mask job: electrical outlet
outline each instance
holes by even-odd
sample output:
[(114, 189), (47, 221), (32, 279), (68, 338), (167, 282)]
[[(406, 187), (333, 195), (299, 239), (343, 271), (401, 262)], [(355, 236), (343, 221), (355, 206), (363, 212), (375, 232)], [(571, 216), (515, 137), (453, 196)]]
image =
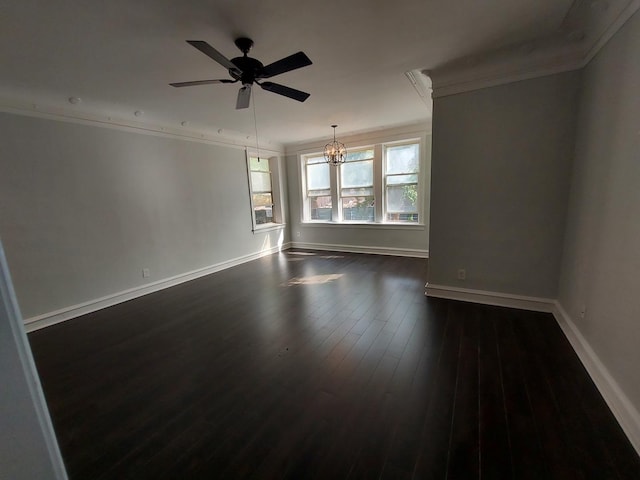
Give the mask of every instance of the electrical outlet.
[(458, 269), (457, 276), (458, 279), (461, 280), (466, 280), (466, 270), (464, 269)]
[(142, 270), (142, 274), (143, 278), (149, 278), (150, 276), (150, 269), (148, 268), (143, 268)]
[(296, 232), (296, 237), (298, 237), (298, 239), (301, 235), (299, 231)]

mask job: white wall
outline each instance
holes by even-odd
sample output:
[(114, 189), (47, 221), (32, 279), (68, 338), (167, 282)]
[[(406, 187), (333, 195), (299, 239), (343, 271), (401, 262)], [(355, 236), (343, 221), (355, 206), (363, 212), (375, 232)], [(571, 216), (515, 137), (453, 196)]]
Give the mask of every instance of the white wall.
[(286, 159), (288, 179), (289, 219), (291, 238), (293, 245), (379, 253), (404, 254), (411, 256), (426, 256), (429, 249), (429, 217), (431, 138), (426, 125), (411, 126), (342, 137), (338, 135), (338, 140), (345, 143), (346, 149), (414, 138), (421, 138), (423, 142), (422, 153), (424, 157), (421, 173), (424, 187), (423, 206), (424, 224), (420, 226), (366, 225), (350, 226), (346, 224), (311, 224), (302, 222), (302, 196), (300, 178), (300, 155), (321, 152), (328, 140), (296, 145), (288, 147)]
[[(252, 234), (245, 156), (243, 149), (107, 128), (4, 113), (0, 114), (0, 230), (21, 309), (26, 318), (54, 311), (170, 277), (262, 251), (288, 239), (282, 230)], [(151, 277), (142, 278), (142, 268), (150, 268)]]
[(19, 309), (16, 303), (1, 243), (0, 244), (0, 420), (0, 478), (13, 480), (52, 479), (67, 479), (65, 470), (26, 336), (22, 327)]
[[(560, 302), (602, 363), (635, 407), (637, 416), (640, 409), (640, 114), (640, 14), (636, 13), (599, 53), (584, 70), (584, 84), (579, 114), (576, 154), (570, 198), (559, 294)], [(640, 416), (636, 417), (636, 430), (640, 435)], [(584, 319), (579, 313), (586, 306)]]
[[(556, 298), (574, 142), (576, 112), (580, 78), (578, 72), (570, 72), (434, 99), (432, 167), (429, 284), (545, 298)], [(466, 269), (466, 280), (457, 280), (458, 269)]]

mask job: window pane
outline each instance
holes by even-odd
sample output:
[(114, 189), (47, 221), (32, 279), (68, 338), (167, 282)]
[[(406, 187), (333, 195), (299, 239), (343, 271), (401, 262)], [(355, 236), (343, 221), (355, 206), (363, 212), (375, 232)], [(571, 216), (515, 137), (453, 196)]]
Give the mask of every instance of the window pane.
[(274, 222), (272, 204), (273, 203), (272, 196), (269, 192), (264, 194), (256, 194), (252, 195), (253, 200), (255, 217), (257, 225)]
[(341, 196), (344, 197), (367, 196), (373, 197), (374, 193), (372, 187), (367, 187), (365, 188), (346, 188), (341, 190)]
[(386, 174), (405, 173), (413, 173), (419, 171), (419, 144), (391, 146), (386, 147)]
[(268, 172), (269, 170), (269, 163), (268, 159), (261, 159), (254, 157), (250, 157), (250, 170), (255, 171), (261, 171)]
[(252, 196), (254, 208), (261, 207), (271, 207), (273, 203), (272, 197), (272, 193), (262, 193), (260, 194), (253, 194)]
[(340, 166), (341, 176), (341, 183), (342, 187), (347, 188), (366, 186), (373, 185), (373, 160), (360, 161), (362, 162), (346, 163)]
[(374, 156), (374, 152), (373, 148), (368, 150), (358, 151), (352, 152), (348, 152), (346, 158), (346, 162), (363, 160), (372, 159)]
[(342, 215), (344, 221), (359, 221), (374, 222), (375, 220), (374, 196), (359, 196), (357, 197), (346, 197), (342, 198)]
[(332, 207), (331, 196), (320, 196), (318, 197), (313, 197), (309, 198), (309, 203), (311, 220), (321, 220), (332, 221)]
[(307, 158), (306, 161), (307, 164), (311, 164), (326, 163), (324, 156), (319, 156), (321, 157), (315, 157)]
[(322, 164), (315, 164), (307, 165), (307, 189), (311, 190), (330, 189), (329, 170), (329, 165), (323, 162)]
[(404, 185), (402, 186), (391, 186), (386, 188), (387, 196), (387, 211), (391, 213), (397, 213), (416, 212), (418, 211), (417, 204), (417, 185)]
[(251, 174), (252, 190), (256, 192), (271, 192), (271, 177), (270, 173), (264, 172), (253, 172), (252, 170)]
[(417, 223), (419, 220), (419, 215), (416, 213), (387, 213), (387, 221), (392, 222), (410, 222)]
[(387, 185), (407, 184), (414, 183), (418, 182), (418, 174), (410, 174), (408, 175), (393, 175), (387, 176)]
[(314, 190), (308, 191), (308, 195), (309, 197), (326, 196), (330, 196), (331, 192), (330, 189), (323, 189), (321, 190)]

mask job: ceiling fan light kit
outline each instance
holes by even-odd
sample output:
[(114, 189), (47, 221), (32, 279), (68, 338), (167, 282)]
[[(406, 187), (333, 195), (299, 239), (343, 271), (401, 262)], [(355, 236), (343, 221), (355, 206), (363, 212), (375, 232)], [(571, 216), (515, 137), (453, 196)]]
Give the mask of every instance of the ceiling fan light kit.
[(311, 94), (269, 81), (260, 81), (284, 73), (313, 64), (304, 52), (298, 52), (265, 66), (258, 60), (247, 55), (253, 45), (253, 41), (245, 37), (235, 39), (235, 44), (244, 55), (230, 60), (206, 42), (199, 40), (187, 40), (188, 43), (227, 69), (231, 79), (217, 79), (170, 83), (174, 87), (183, 87), (223, 83), (232, 83), (241, 82), (242, 86), (239, 91), (236, 102), (236, 109), (247, 109), (250, 103), (252, 85), (255, 83), (263, 89), (298, 101), (304, 102)]

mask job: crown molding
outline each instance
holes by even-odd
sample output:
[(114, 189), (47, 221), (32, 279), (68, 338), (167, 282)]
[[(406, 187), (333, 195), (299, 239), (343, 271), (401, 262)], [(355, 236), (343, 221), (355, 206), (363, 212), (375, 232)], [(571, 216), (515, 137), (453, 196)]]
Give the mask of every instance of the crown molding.
[(431, 70), (422, 70), (423, 74), (431, 78), (434, 98), (442, 97), (489, 87), (584, 68), (602, 48), (640, 7), (640, 0), (575, 0), (569, 9), (558, 31), (546, 37), (458, 59)]
[[(364, 146), (403, 140), (411, 138), (423, 138), (431, 134), (431, 118), (423, 122), (384, 128), (352, 132), (347, 133), (343, 136), (339, 136), (339, 140), (347, 144), (356, 144), (359, 146)], [(285, 155), (291, 155), (321, 152), (330, 136), (319, 139), (294, 143), (285, 145)]]
[[(188, 126), (179, 128), (162, 122), (155, 122), (152, 118), (148, 121), (133, 120), (112, 114), (76, 109), (72, 105), (68, 108), (54, 105), (51, 101), (37, 102), (0, 95), (0, 112), (46, 119), (114, 129), (142, 134), (167, 137), (196, 142), (241, 149), (256, 149), (256, 141), (255, 136), (230, 131), (226, 129), (207, 129), (197, 130)], [(260, 151), (279, 155), (284, 154), (284, 146), (280, 144), (259, 138)]]
[(606, 44), (622, 27), (633, 15), (640, 7), (640, 0), (630, 0), (617, 11), (615, 16), (611, 16), (609, 23), (605, 25), (600, 34), (586, 51), (584, 55), (584, 65), (588, 64)]

